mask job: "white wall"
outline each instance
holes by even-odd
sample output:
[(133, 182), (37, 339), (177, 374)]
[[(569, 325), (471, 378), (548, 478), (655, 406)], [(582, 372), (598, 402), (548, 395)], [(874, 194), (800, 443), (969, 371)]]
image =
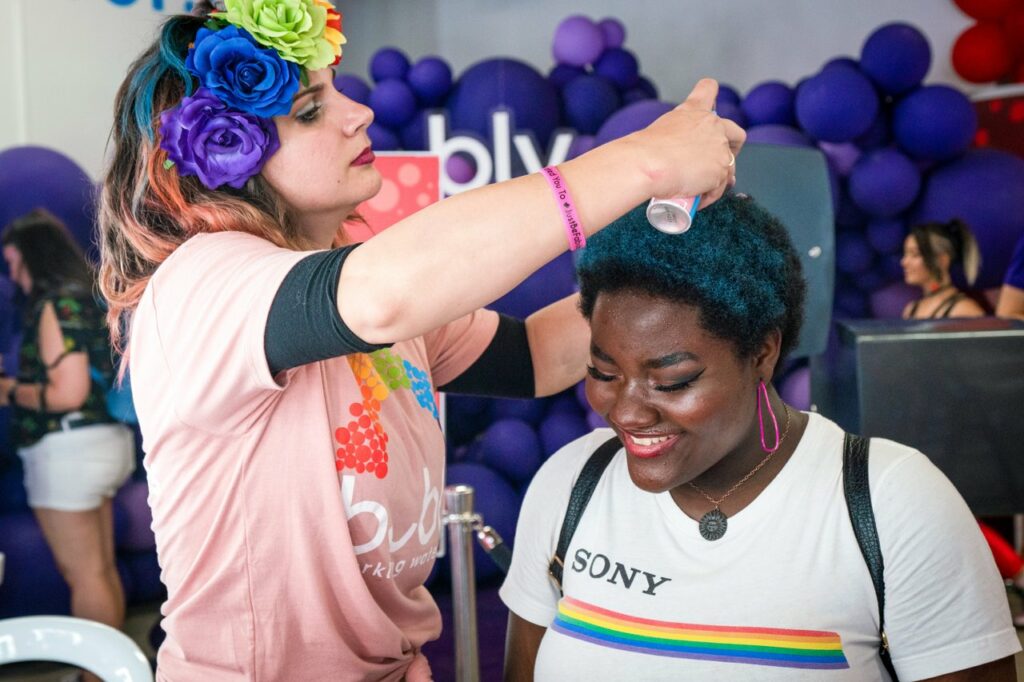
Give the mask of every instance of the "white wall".
[[(614, 15), (627, 26), (627, 47), (638, 55), (642, 71), (660, 88), (664, 100), (680, 100), (694, 81), (708, 74), (743, 91), (766, 79), (792, 83), (815, 72), (826, 60), (839, 55), (858, 55), (863, 41), (875, 27), (893, 20), (907, 21), (919, 27), (929, 39), (934, 56), (928, 82), (946, 82), (971, 91), (953, 72), (948, 59), (953, 41), (970, 22), (950, 0), (860, 0), (800, 0), (700, 2), (696, 0), (337, 0), (345, 16), (346, 50), (342, 69), (365, 77), (370, 56), (382, 45), (400, 46), (412, 59), (434, 53), (448, 60), (457, 74), (476, 61), (497, 56), (517, 57), (546, 72), (552, 65), (550, 46), (556, 25), (569, 14), (583, 13), (596, 19)], [(184, 10), (185, 0), (0, 0), (0, 149), (25, 143), (51, 146), (74, 158), (96, 179), (101, 174), (114, 94), (130, 62), (154, 36), (157, 25), (166, 14)]]

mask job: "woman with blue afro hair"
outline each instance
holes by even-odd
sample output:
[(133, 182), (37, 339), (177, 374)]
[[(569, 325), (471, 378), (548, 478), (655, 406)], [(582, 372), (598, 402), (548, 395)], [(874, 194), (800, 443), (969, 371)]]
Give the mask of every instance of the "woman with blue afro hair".
[(531, 483), (520, 512), (512, 566), (500, 593), (510, 611), (505, 680), (852, 679), (1015, 680), (1013, 655), (1021, 648), (1010, 620), (1005, 592), (975, 520), (952, 485), (922, 453), (888, 440), (850, 438), (831, 420), (786, 406), (770, 382), (799, 335), (806, 287), (796, 253), (781, 223), (750, 198), (734, 193), (699, 212), (689, 232), (673, 236), (651, 229), (640, 206), (591, 239), (578, 263), (582, 311), (591, 327), (591, 356), (586, 383), (587, 400), (608, 425), (569, 444), (548, 460)]

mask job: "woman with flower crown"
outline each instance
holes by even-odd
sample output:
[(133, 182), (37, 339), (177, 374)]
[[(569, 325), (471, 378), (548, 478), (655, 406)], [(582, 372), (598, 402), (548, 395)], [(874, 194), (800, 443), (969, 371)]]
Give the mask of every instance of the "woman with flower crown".
[(424, 586), (437, 550), (444, 453), (434, 390), (517, 397), (552, 394), (583, 378), (590, 335), (572, 296), (519, 321), (481, 309), (548, 262), (649, 196), (701, 196), (705, 205), (715, 201), (734, 180), (734, 160), (745, 138), (741, 129), (711, 113), (718, 86), (702, 80), (682, 105), (640, 131), (546, 171), (461, 194), (421, 210), (362, 245), (349, 243), (342, 223), (381, 186), (367, 132), (373, 112), (333, 89), (331, 67), (341, 57), (341, 15), (325, 0), (228, 0), (164, 22), (158, 40), (133, 64), (116, 97), (111, 163), (102, 189), (102, 282), (114, 341), (126, 356), (143, 436), (154, 528), (168, 600), (161, 609), (167, 638), (157, 656), (160, 680), (420, 680), (431, 676), (420, 647), (440, 633), (440, 613)]

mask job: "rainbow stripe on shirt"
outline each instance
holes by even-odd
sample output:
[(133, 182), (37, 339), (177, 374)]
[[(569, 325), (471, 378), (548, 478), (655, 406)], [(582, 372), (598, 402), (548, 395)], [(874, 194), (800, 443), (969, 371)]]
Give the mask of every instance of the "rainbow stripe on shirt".
[(636, 617), (601, 608), (570, 597), (563, 597), (559, 603), (558, 614), (550, 629), (567, 636), (609, 648), (660, 656), (778, 667), (812, 669), (849, 669), (839, 635), (835, 632), (677, 623)]

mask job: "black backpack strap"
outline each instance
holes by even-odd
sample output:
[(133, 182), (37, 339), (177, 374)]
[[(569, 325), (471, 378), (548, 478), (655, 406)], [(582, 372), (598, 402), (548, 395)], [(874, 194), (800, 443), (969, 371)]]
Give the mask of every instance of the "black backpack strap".
[(853, 530), (869, 571), (877, 598), (879, 614), (880, 641), (879, 656), (883, 665), (893, 681), (899, 682), (892, 662), (884, 622), (885, 606), (884, 565), (871, 500), (868, 472), (869, 439), (847, 433), (844, 442), (843, 469), (844, 492)]
[(612, 437), (593, 452), (581, 471), (572, 489), (555, 552), (549, 566), (549, 574), (553, 579), (561, 592), (565, 554), (584, 511), (605, 469), (621, 447), (621, 443), (617, 437)]

